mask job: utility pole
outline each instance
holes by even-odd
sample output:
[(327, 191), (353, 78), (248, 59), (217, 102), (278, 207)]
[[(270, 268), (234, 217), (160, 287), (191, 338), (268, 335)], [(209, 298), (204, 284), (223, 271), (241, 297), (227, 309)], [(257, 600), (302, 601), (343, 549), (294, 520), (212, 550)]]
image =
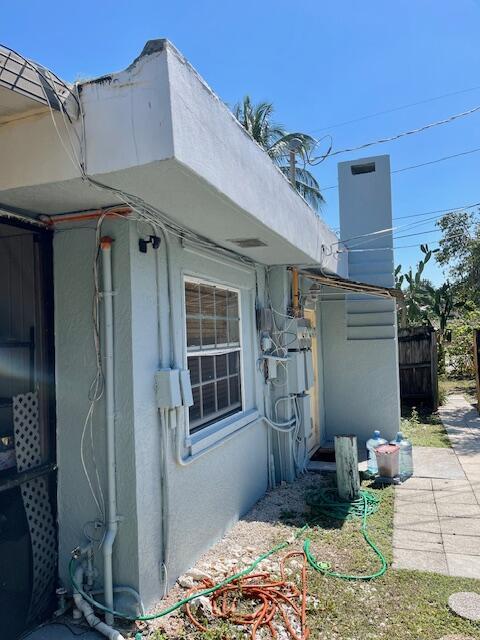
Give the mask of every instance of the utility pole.
[(302, 141), (298, 138), (295, 137), (290, 140), (288, 145), (289, 149), (289, 177), (292, 187), (296, 190), (296, 154), (301, 150), (302, 146)]
[(295, 187), (296, 189), (296, 151), (292, 148), (290, 148), (289, 155), (289, 175), (290, 181), (294, 189)]

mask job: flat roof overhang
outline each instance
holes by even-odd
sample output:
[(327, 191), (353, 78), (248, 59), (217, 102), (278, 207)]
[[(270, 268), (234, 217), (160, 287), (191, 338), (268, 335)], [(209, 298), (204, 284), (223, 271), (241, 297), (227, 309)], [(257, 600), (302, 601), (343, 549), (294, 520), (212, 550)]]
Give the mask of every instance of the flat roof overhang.
[(394, 299), (401, 304), (405, 301), (403, 293), (400, 289), (394, 288), (384, 287), (367, 283), (353, 280), (336, 275), (327, 274), (318, 269), (311, 268), (299, 270), (299, 274), (311, 280), (317, 284), (354, 293), (359, 293), (381, 297), (390, 299)]
[[(346, 274), (345, 254), (329, 249), (338, 245), (338, 238), (323, 220), (305, 202), (260, 146), (252, 139), (227, 108), (176, 50), (166, 41), (155, 41), (126, 70), (78, 85), (84, 118), (69, 124), (60, 112), (48, 113), (0, 127), (0, 206), (14, 214), (38, 218), (42, 215), (77, 212), (122, 204), (121, 192), (150, 206), (176, 226), (177, 234), (190, 231), (238, 254), (264, 265), (321, 265), (329, 272)], [(17, 77), (20, 73), (21, 55), (16, 61)], [(83, 170), (77, 160), (83, 160)]]

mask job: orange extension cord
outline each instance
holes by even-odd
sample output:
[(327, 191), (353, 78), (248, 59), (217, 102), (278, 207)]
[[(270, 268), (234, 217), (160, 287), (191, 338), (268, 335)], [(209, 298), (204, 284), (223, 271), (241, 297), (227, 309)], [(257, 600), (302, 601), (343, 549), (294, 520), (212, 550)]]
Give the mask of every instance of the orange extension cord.
[[(224, 586), (209, 595), (213, 617), (226, 620), (236, 625), (250, 627), (251, 640), (256, 640), (258, 630), (262, 627), (268, 627), (273, 639), (278, 635), (273, 622), (283, 625), (292, 640), (307, 640), (310, 632), (306, 624), (307, 572), (307, 560), (305, 554), (299, 551), (294, 551), (285, 555), (280, 562), (281, 581), (271, 581), (269, 573), (259, 573), (242, 577)], [(285, 563), (294, 557), (302, 558), (301, 590), (292, 582), (286, 579)], [(191, 622), (204, 633), (208, 629), (195, 617), (189, 601), (186, 605), (186, 612)], [(209, 579), (203, 579), (201, 588), (190, 589), (189, 596), (213, 586), (215, 582)], [(238, 609), (239, 603), (248, 601), (255, 603), (256, 609), (252, 612), (243, 612)], [(300, 628), (300, 636), (292, 626), (292, 616), (298, 620)]]

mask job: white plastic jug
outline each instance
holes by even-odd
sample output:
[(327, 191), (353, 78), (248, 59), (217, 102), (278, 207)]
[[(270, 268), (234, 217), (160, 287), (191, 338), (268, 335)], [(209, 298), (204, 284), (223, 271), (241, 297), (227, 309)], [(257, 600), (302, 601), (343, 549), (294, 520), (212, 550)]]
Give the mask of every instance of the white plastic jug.
[(387, 444), (387, 440), (381, 437), (380, 431), (375, 430), (372, 437), (366, 442), (367, 453), (368, 459), (368, 472), (373, 475), (377, 473), (378, 471), (376, 456), (375, 452), (375, 448), (383, 444)]
[(413, 475), (413, 450), (411, 442), (403, 436), (403, 432), (398, 432), (396, 438), (389, 443), (400, 446), (399, 461), (399, 465), (400, 479), (402, 482)]

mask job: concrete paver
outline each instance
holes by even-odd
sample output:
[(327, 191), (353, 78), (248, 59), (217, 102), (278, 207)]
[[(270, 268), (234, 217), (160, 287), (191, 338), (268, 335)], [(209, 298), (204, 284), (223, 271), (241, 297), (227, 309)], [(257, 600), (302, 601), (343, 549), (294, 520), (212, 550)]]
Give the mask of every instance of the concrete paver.
[(408, 530), (430, 532), (437, 533), (441, 533), (440, 523), (438, 517), (435, 515), (425, 515), (421, 513), (399, 513), (398, 511), (394, 513), (394, 528), (404, 529)]
[(395, 495), (394, 530), (393, 542), (394, 552), (393, 568), (414, 569), (480, 579), (480, 419), (470, 405), (460, 396), (450, 396), (446, 405), (439, 410), (441, 418), (451, 441), (452, 449), (414, 447), (414, 464), (415, 476), (396, 488)]
[[(395, 529), (393, 536), (393, 546), (398, 549), (408, 549), (420, 551), (427, 551), (439, 553), (443, 553), (443, 544), (442, 535), (438, 533), (419, 531), (404, 529)], [(452, 548), (451, 551), (462, 553), (464, 549), (457, 549)]]
[(449, 574), (447, 562), (444, 554), (435, 552), (408, 550), (402, 549), (396, 549), (393, 565), (393, 569), (405, 569), (426, 571), (444, 574)]
[[(411, 514), (425, 516), (438, 516), (437, 506), (434, 500), (427, 502), (422, 502), (419, 506), (419, 503), (413, 502), (406, 500), (398, 500), (395, 504), (395, 512), (401, 514)], [(456, 505), (462, 507), (468, 507), (475, 506), (480, 509), (477, 505)], [(451, 514), (443, 514), (447, 516)]]
[(449, 575), (463, 577), (474, 578), (478, 579), (480, 575), (480, 556), (475, 556), (463, 554), (454, 554), (446, 553), (448, 571)]
[(477, 505), (478, 503), (476, 496), (473, 490), (466, 491), (444, 490), (433, 492), (435, 502), (437, 506), (454, 503), (454, 504), (473, 505)]
[(445, 490), (452, 491), (459, 491), (470, 490), (471, 486), (469, 481), (466, 477), (463, 479), (455, 479), (433, 478), (431, 479), (432, 485), (434, 491), (441, 491)]
[(425, 490), (430, 491), (432, 488), (432, 479), (428, 478), (418, 477), (413, 476), (408, 479), (403, 483), (397, 487), (398, 491), (413, 490)]
[(400, 487), (396, 487), (395, 494), (396, 502), (405, 501), (412, 503), (423, 503), (434, 502), (434, 495), (432, 491), (422, 490), (412, 490), (404, 491)]
[(445, 534), (463, 535), (474, 536), (478, 538), (480, 543), (480, 518), (471, 518), (449, 517), (440, 517), (439, 519), (441, 532)]
[(445, 448), (423, 447), (415, 447), (413, 450), (413, 458), (415, 475), (428, 478), (461, 479), (465, 479), (465, 473), (455, 453), (452, 449)]
[(446, 553), (457, 554), (476, 555), (480, 555), (480, 539), (476, 536), (448, 534), (442, 534), (443, 547)]
[(436, 502), (436, 508), (440, 517), (444, 516), (451, 517), (465, 518), (480, 517), (480, 506), (477, 504), (468, 504), (456, 502), (452, 499), (451, 501), (440, 502)]

